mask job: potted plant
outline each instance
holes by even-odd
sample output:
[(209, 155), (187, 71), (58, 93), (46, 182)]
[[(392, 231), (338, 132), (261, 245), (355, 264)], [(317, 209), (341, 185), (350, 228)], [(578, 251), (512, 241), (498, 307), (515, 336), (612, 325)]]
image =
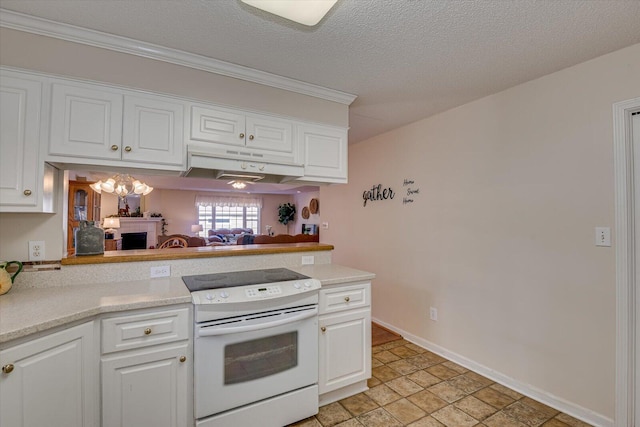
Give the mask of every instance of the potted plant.
[[(296, 210), (295, 205), (288, 203), (283, 204), (279, 205), (278, 210), (278, 220), (281, 224), (286, 225), (291, 221), (295, 220), (295, 216)], [(287, 233), (288, 231), (288, 225), (287, 227)]]

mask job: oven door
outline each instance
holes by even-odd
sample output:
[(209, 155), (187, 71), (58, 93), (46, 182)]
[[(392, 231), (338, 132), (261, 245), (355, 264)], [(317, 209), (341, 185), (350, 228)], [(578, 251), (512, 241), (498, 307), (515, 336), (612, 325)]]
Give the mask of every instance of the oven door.
[(318, 356), (317, 305), (279, 310), (197, 324), (195, 328), (194, 361), (195, 411), (198, 419), (317, 383), (318, 377)]

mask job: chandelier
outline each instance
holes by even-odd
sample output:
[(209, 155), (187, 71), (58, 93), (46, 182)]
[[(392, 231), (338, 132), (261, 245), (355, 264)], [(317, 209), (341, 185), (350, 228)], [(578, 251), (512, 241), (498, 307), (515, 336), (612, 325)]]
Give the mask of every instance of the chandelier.
[(153, 189), (153, 188), (129, 175), (117, 174), (104, 181), (100, 180), (90, 185), (93, 190), (100, 194), (101, 192), (114, 193), (123, 200), (127, 196), (132, 194), (141, 195), (148, 195)]

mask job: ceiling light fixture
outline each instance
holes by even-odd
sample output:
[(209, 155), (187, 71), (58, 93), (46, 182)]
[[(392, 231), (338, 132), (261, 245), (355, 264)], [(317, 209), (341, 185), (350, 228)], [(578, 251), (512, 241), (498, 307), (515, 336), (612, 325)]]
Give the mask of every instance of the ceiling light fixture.
[(230, 185), (235, 189), (243, 189), (246, 187), (246, 183), (245, 183), (241, 181), (235, 181)]
[(290, 20), (308, 26), (315, 26), (324, 17), (338, 0), (241, 0), (243, 3)]
[(153, 191), (153, 188), (129, 175), (116, 174), (104, 182), (100, 180), (97, 182), (89, 185), (93, 190), (100, 194), (101, 192), (114, 193), (122, 199), (131, 194), (146, 195)]

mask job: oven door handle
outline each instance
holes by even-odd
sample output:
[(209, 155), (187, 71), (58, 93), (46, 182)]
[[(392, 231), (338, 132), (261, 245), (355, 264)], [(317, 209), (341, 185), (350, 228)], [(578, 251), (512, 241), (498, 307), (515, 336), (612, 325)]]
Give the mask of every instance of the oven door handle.
[(277, 320), (269, 321), (263, 321), (253, 324), (241, 326), (225, 325), (218, 325), (214, 327), (198, 327), (198, 337), (214, 336), (253, 331), (261, 330), (295, 322), (317, 316), (318, 312), (317, 306), (312, 309), (306, 310), (302, 312), (292, 313), (282, 315)]

